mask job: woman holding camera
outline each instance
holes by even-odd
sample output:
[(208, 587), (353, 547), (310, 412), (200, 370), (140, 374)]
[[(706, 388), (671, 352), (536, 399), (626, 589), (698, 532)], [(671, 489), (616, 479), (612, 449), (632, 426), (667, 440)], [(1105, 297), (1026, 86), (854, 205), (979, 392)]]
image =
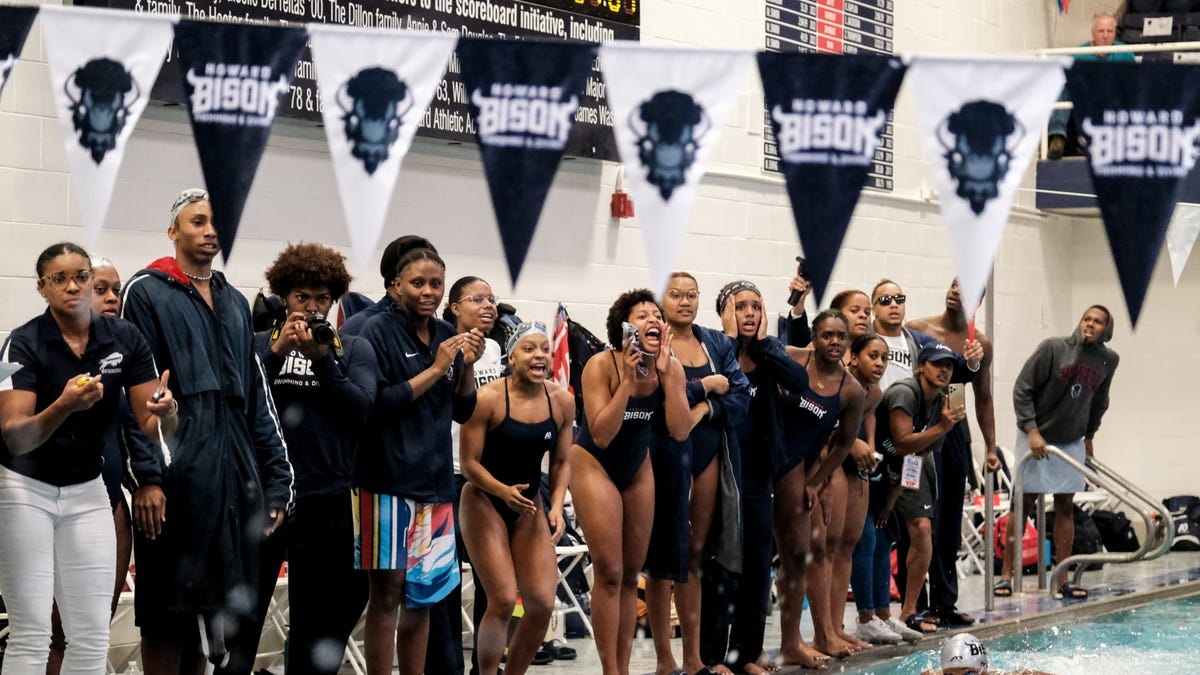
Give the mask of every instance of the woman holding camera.
[(610, 308), (606, 322), (608, 342), (615, 346), (589, 359), (582, 374), (584, 414), (577, 442), (571, 449), (571, 492), (593, 562), (592, 625), (604, 675), (627, 675), (636, 621), (636, 591), (638, 578), (646, 558), (654, 508), (654, 481), (649, 458), (650, 445), (671, 439), (683, 443), (689, 436), (691, 424), (682, 365), (670, 355), (671, 336), (663, 321), (662, 312), (651, 291), (639, 288), (620, 295)]
[[(474, 414), (461, 430), (463, 472), (470, 482), (463, 490), (461, 502), (462, 534), (470, 553), (473, 569), (489, 598), (486, 613), (478, 624), (477, 644), (479, 672), (497, 673), (505, 647), (508, 627), (519, 592), (524, 614), (509, 644), (505, 672), (515, 675), (525, 672), (542, 642), (554, 607), (557, 569), (554, 545), (564, 532), (563, 505), (570, 470), (567, 461), (573, 433), (574, 400), (570, 392), (546, 382), (551, 370), (551, 346), (544, 324), (522, 322), (509, 337), (507, 350), (513, 374), (480, 389)], [(540, 492), (542, 457), (550, 453), (550, 501), (547, 520)]]
[(93, 268), (86, 251), (72, 243), (58, 243), (44, 250), (36, 261), (37, 287), (48, 306), (46, 312), (14, 330), (4, 344), (0, 359), (22, 368), (0, 384), (0, 559), (0, 581), (11, 629), (4, 659), (6, 672), (41, 673), (46, 667), (55, 589), (64, 601), (59, 608), (66, 630), (67, 646), (61, 667), (69, 673), (103, 673), (107, 656), (116, 546), (110, 503), (101, 475), (104, 439), (118, 407), (121, 389), (125, 391), (140, 429), (153, 438), (174, 434), (177, 406), (166, 384), (168, 373), (159, 378), (146, 339), (129, 323), (92, 312)]

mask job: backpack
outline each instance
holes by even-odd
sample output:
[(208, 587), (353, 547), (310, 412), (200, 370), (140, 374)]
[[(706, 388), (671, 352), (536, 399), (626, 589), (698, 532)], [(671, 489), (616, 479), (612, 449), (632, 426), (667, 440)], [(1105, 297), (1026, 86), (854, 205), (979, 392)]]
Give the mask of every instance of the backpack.
[[(1087, 554), (1103, 552), (1103, 542), (1100, 531), (1092, 517), (1081, 509), (1079, 505), (1074, 505), (1075, 534), (1071, 554)], [(1046, 515), (1047, 538), (1051, 543), (1051, 550), (1053, 550), (1053, 533), (1056, 514), (1049, 511)], [(1086, 571), (1097, 570), (1103, 568), (1103, 563), (1089, 563)]]
[(516, 310), (513, 306), (506, 303), (500, 303), (497, 307), (497, 315), (492, 330), (485, 336), (498, 343), (502, 351), (505, 348), (508, 338), (522, 322), (519, 316), (516, 315)]
[(1140, 543), (1130, 521), (1123, 512), (1115, 513), (1103, 510), (1097, 510), (1090, 514), (1098, 530), (1103, 543), (1104, 549), (1110, 552), (1134, 552), (1140, 547)]
[(1175, 534), (1174, 541), (1171, 547), (1171, 551), (1195, 551), (1200, 550), (1200, 497), (1185, 495), (1165, 498), (1163, 504), (1173, 517), (1175, 524)]
[(607, 344), (581, 324), (573, 320), (567, 316), (568, 334), (568, 347), (570, 366), (570, 387), (575, 397), (576, 409), (576, 422), (579, 423), (583, 418), (584, 412), (581, 379), (583, 370), (586, 363), (591, 357), (607, 349)]

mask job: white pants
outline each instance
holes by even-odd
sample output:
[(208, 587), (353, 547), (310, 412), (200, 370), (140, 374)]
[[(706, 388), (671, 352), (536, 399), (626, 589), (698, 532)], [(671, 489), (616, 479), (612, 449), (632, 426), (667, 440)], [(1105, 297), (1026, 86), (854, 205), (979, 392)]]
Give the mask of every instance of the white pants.
[(8, 613), (11, 630), (0, 675), (44, 675), (50, 642), (52, 601), (57, 598), (67, 644), (62, 674), (104, 675), (109, 639), (110, 606), (115, 579), (115, 535), (110, 504), (101, 478), (86, 483), (60, 488), (0, 467), (0, 590)]

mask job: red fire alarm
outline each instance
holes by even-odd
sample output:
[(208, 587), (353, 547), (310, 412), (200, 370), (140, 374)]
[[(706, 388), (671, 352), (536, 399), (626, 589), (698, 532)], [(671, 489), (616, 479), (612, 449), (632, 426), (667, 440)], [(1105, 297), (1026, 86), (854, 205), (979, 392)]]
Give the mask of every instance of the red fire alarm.
[(633, 203), (628, 193), (624, 192), (622, 188), (624, 167), (619, 166), (616, 181), (615, 190), (611, 197), (610, 206), (611, 217), (615, 219), (629, 218), (634, 217), (634, 210)]

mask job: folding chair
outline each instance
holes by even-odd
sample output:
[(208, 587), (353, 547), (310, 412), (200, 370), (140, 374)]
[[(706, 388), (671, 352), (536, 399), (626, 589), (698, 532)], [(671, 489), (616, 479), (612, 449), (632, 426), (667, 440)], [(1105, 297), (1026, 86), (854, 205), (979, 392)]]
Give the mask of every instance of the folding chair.
[(568, 614), (578, 614), (588, 634), (594, 635), (590, 618), (579, 603), (574, 591), (567, 580), (567, 576), (579, 565), (583, 563), (588, 553), (588, 549), (585, 544), (565, 546), (556, 546), (556, 553), (559, 563), (565, 560), (569, 563), (564, 567), (560, 564), (558, 568), (558, 586), (567, 596), (569, 605), (564, 611), (564, 617)]

